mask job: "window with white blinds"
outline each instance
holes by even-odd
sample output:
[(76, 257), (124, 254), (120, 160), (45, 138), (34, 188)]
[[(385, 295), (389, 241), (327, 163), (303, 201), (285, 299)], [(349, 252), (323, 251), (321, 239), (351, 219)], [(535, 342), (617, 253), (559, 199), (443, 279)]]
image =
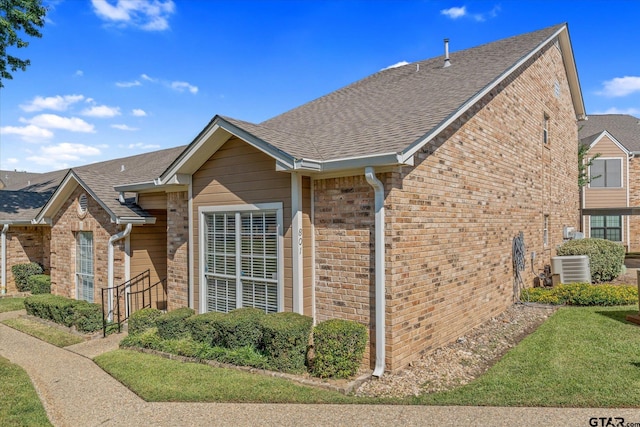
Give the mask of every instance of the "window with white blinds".
[(93, 236), (92, 232), (78, 232), (76, 238), (76, 292), (78, 300), (84, 300), (90, 302), (94, 302), (94, 276), (93, 253)]
[(279, 271), (279, 256), (281, 211), (265, 209), (266, 210), (225, 211), (203, 212), (204, 279), (205, 283), (206, 311), (226, 312), (241, 307), (253, 307), (261, 309), (268, 313), (279, 311), (280, 290)]

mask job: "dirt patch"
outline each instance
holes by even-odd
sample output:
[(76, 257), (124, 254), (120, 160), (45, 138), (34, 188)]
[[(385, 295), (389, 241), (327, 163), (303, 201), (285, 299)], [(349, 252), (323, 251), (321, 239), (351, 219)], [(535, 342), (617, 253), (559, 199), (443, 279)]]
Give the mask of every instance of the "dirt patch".
[(386, 373), (379, 379), (374, 378), (360, 386), (355, 393), (360, 396), (402, 397), (447, 390), (466, 384), (484, 373), (511, 348), (532, 332), (555, 311), (555, 307), (533, 304), (518, 304), (512, 306), (503, 313), (460, 337), (456, 341), (429, 354), (414, 362), (407, 368), (394, 373)]

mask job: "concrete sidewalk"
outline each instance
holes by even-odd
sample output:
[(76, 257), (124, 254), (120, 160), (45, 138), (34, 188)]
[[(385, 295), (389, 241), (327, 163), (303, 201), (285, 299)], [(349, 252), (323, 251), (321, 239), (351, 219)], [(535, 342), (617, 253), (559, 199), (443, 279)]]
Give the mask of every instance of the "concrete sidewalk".
[[(113, 335), (107, 340), (94, 340), (61, 349), (17, 331), (4, 325), (0, 325), (0, 355), (23, 367), (31, 377), (52, 422), (56, 426), (84, 427), (89, 426), (330, 426), (521, 426), (590, 426), (590, 418), (624, 417), (626, 423), (640, 423), (640, 410), (622, 409), (451, 407), (368, 405), (300, 405), (278, 404), (174, 403), (150, 403), (143, 400), (103, 371), (89, 359), (101, 352), (116, 348), (121, 336)], [(0, 314), (0, 321), (10, 317), (16, 317), (20, 312)]]

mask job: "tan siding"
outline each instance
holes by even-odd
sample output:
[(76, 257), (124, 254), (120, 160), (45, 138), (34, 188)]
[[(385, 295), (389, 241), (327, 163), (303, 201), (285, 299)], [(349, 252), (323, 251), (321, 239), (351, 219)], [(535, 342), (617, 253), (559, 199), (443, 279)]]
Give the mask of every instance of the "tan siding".
[(149, 212), (156, 217), (156, 223), (152, 225), (146, 225), (133, 228), (130, 239), (131, 256), (130, 267), (130, 277), (134, 277), (150, 268), (151, 283), (155, 283), (165, 278), (167, 273), (167, 237), (166, 230), (167, 226), (166, 211), (162, 210), (150, 210)]
[(162, 192), (163, 193), (158, 192), (154, 193), (143, 193), (139, 194), (138, 199), (138, 205), (146, 210), (157, 209), (161, 209), (166, 210), (167, 202), (167, 197), (166, 193)]
[(622, 188), (590, 188), (588, 185), (584, 190), (584, 208), (591, 208), (620, 207), (627, 207), (627, 170), (628, 166), (626, 158), (627, 156), (609, 137), (605, 136), (595, 145), (589, 151), (590, 156), (599, 153), (601, 158), (618, 158), (622, 159)]
[(193, 176), (193, 208), (192, 215), (193, 219), (194, 265), (193, 275), (194, 281), (194, 301), (196, 309), (200, 305), (199, 261), (199, 237), (200, 229), (198, 211), (199, 207), (281, 202), (283, 206), (284, 238), (284, 287), (285, 311), (292, 310), (291, 240), (291, 203), (290, 174), (275, 171), (275, 161), (265, 154), (234, 137), (224, 144)]

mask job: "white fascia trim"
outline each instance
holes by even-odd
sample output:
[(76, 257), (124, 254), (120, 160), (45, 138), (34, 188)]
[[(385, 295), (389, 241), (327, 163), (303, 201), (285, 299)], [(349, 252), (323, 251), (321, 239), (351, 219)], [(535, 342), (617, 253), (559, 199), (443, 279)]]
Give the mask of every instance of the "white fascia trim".
[(155, 224), (157, 219), (154, 217), (116, 217), (115, 223), (119, 225), (125, 225), (130, 224), (134, 225)]
[(511, 67), (471, 98), (457, 110), (435, 128), (409, 146), (401, 155), (405, 159), (412, 156), (435, 137), (463, 115), (465, 112), (496, 87), (516, 70), (536, 54), (551, 41), (567, 30), (566, 24), (556, 32), (541, 43), (527, 55), (523, 57)]
[(295, 158), (289, 154), (271, 145), (240, 128), (232, 124), (221, 118), (219, 118), (220, 123), (219, 126), (233, 135), (243, 140), (255, 148), (275, 159), (280, 163), (286, 165), (290, 165), (290, 168), (293, 168), (295, 163)]
[(612, 135), (607, 131), (605, 130), (590, 144), (589, 149), (590, 150), (606, 136), (622, 151), (627, 155), (633, 154), (625, 147)]
[(36, 219), (32, 220), (0, 220), (0, 225), (4, 226), (5, 225), (23, 225), (27, 226), (36, 225), (47, 225), (41, 223), (39, 224), (34, 222), (35, 220)]
[(357, 169), (361, 169), (372, 165), (378, 167), (403, 165), (414, 166), (414, 161), (413, 156), (407, 156), (397, 153), (384, 153), (378, 154), (337, 159), (327, 161), (323, 161), (312, 159), (296, 159), (292, 167), (285, 163), (280, 162), (276, 159), (276, 171), (303, 171), (311, 173), (327, 173)]
[(156, 188), (157, 187), (154, 181), (148, 181), (150, 182), (145, 182), (129, 184), (114, 186), (114, 190), (118, 192), (138, 192)]

